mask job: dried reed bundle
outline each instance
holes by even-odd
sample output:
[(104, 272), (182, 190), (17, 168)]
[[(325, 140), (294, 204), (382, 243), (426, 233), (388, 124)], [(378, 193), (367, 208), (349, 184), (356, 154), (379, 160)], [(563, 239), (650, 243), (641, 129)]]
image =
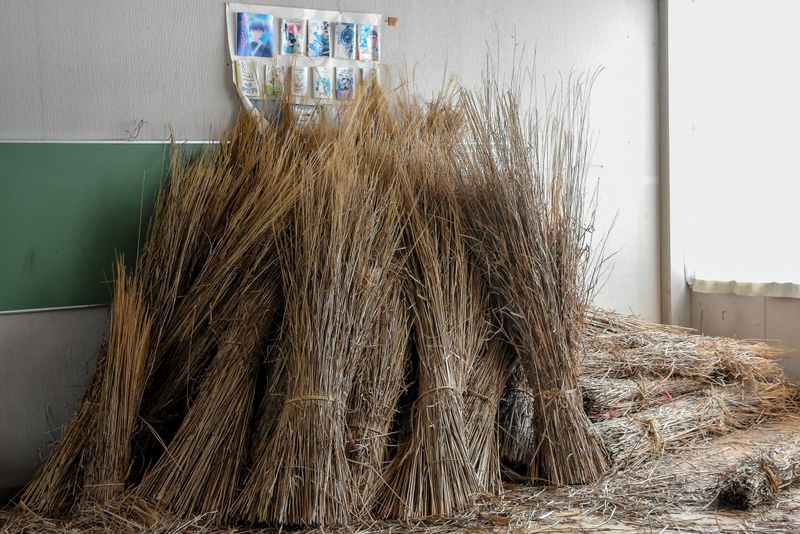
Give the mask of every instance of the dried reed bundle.
[(249, 446), (250, 465), (255, 462), (254, 456), (271, 437), (278, 422), (285, 398), (287, 376), (286, 359), (283, 352), (287, 347), (280, 333), (277, 338), (266, 350), (267, 358), (265, 363), (266, 375), (262, 391), (258, 392), (261, 396), (256, 416), (256, 428)]
[(410, 331), (410, 321), (407, 299), (403, 294), (399, 283), (393, 283), (387, 292), (373, 341), (363, 366), (358, 372), (353, 390), (348, 401), (349, 457), (354, 484), (358, 491), (360, 506), (364, 511), (370, 511), (373, 507), (387, 458), (391, 424), (393, 420), (399, 399), (405, 387), (405, 377)]
[(117, 279), (112, 307), (108, 343), (98, 361), (88, 390), (81, 406), (59, 442), (21, 497), (21, 501), (32, 510), (55, 515), (68, 513), (79, 495), (86, 500), (104, 501), (123, 491), (131, 465), (131, 441), (142, 396), (151, 370), (148, 351), (152, 319), (145, 306), (141, 290), (134, 279), (127, 277), (123, 258), (118, 257), (115, 268)]
[(127, 276), (124, 259), (121, 255), (116, 262), (116, 285), (111, 310), (108, 345), (95, 413), (96, 422), (93, 432), (83, 437), (88, 456), (84, 457), (85, 480), (83, 498), (90, 500), (102, 502), (123, 492), (131, 465), (131, 439), (136, 425), (142, 397), (152, 369), (152, 361), (149, 357), (149, 344), (152, 325), (152, 317), (146, 308), (141, 290), (134, 279)]
[[(298, 197), (297, 176), (301, 168), (310, 173), (315, 172), (326, 150), (308, 154), (312, 132), (302, 133), (290, 122), (279, 129), (259, 131), (251, 119), (241, 118), (243, 125), (235, 131), (230, 143), (223, 144), (220, 153), (205, 167), (196, 171), (200, 176), (186, 188), (207, 188), (213, 190), (204, 193), (213, 207), (208, 208), (212, 219), (221, 221), (216, 231), (199, 239), (208, 242), (202, 263), (195, 266), (196, 275), (175, 306), (175, 311), (163, 321), (160, 340), (155, 356), (160, 365), (147, 399), (145, 414), (151, 426), (163, 431), (164, 422), (182, 416), (196, 389), (219, 341), (219, 334), (239, 309), (239, 294), (242, 272), (248, 270), (246, 266), (263, 264), (275, 255), (274, 237), (286, 220)], [(204, 227), (204, 213), (192, 213), (181, 223), (191, 231), (197, 226)]]
[[(173, 146), (170, 168), (170, 182), (160, 192), (146, 242), (131, 281), (141, 293), (141, 299), (153, 324), (153, 331), (148, 333), (150, 341), (146, 360), (138, 363), (148, 370), (147, 377), (153, 377), (152, 371), (164, 353), (159, 349), (165, 328), (173, 318), (176, 307), (196, 277), (224, 223), (227, 205), (226, 195), (231, 196), (236, 189), (229, 179), (225, 182), (216, 163), (220, 161), (219, 153), (228, 150), (224, 137), (221, 145), (208, 147), (199, 157), (188, 160)], [(139, 443), (132, 445), (137, 454), (132, 458), (132, 478), (137, 479), (142, 468)], [(239, 121), (231, 138), (240, 137), (250, 128), (247, 121)], [(92, 458), (87, 457), (85, 467), (86, 473), (100, 473), (105, 467), (91, 465)], [(131, 389), (137, 392), (144, 388), (144, 398), (152, 384), (131, 384)], [(86, 497), (101, 498), (110, 490), (98, 489)], [(95, 457), (101, 460), (105, 454), (103, 446), (98, 444), (101, 451)], [(110, 369), (108, 375), (115, 376), (123, 372)], [(139, 416), (135, 418), (137, 430), (141, 430)], [(114, 385), (107, 385), (106, 390), (113, 391)], [(150, 438), (150, 430), (146, 429), (145, 434)], [(119, 484), (107, 487), (119, 489)], [(104, 485), (93, 484), (97, 489)]]
[[(192, 285), (214, 246), (221, 229), (228, 226), (227, 213), (241, 193), (240, 184), (245, 182), (235, 168), (232, 160), (241, 161), (240, 157), (231, 155), (248, 139), (252, 146), (260, 146), (260, 137), (252, 135), (254, 124), (243, 117), (230, 139), (231, 143), (221, 143), (219, 148), (210, 148), (197, 160), (185, 163), (174, 150), (169, 185), (160, 194), (146, 244), (131, 283), (139, 289), (155, 328), (150, 337), (151, 350), (147, 362), (138, 361), (139, 369), (152, 369), (168, 351), (169, 345), (162, 338), (172, 332), (170, 325), (178, 314), (178, 322), (193, 318), (192, 314), (175, 312), (178, 304), (187, 302), (181, 298)], [(99, 393), (105, 374), (118, 377), (125, 373), (125, 369), (113, 369), (104, 374), (99, 363), (86, 398), (95, 398), (95, 402), (84, 401), (76, 418), (42, 469), (42, 478), (33, 479), (25, 494), (31, 508), (43, 511), (65, 511), (81, 486), (84, 471), (91, 477), (104, 476), (94, 462), (102, 459), (109, 453), (99, 446), (87, 447), (86, 441), (92, 434), (87, 427), (94, 418), (95, 408), (100, 404)], [(93, 483), (95, 496), (102, 498), (107, 489)], [(142, 385), (138, 383), (128, 385), (128, 392), (136, 396)], [(113, 396), (114, 387), (105, 384), (107, 395)], [(130, 419), (128, 414), (119, 423), (127, 425)], [(262, 156), (257, 162), (263, 165), (268, 158)], [(66, 498), (58, 495), (62, 492), (72, 497)], [(119, 488), (116, 482), (109, 488)]]
[(800, 441), (796, 441), (767, 450), (762, 450), (744, 458), (723, 475), (719, 483), (717, 500), (721, 506), (744, 510), (749, 510), (763, 504), (774, 502), (779, 492), (800, 481)]
[(604, 441), (611, 460), (618, 466), (630, 469), (639, 467), (645, 462), (660, 456), (665, 452), (674, 451), (688, 443), (736, 428), (741, 428), (758, 422), (769, 416), (785, 415), (794, 409), (793, 392), (791, 388), (778, 384), (751, 383), (746, 385), (736, 384), (710, 389), (701, 394), (684, 396), (672, 402), (622, 417), (604, 421), (594, 424)]
[(84, 477), (83, 460), (86, 451), (84, 439), (95, 432), (95, 408), (100, 396), (102, 377), (104, 376), (107, 345), (104, 341), (99, 351), (92, 377), (79, 408), (68, 424), (53, 450), (42, 464), (26, 487), (19, 500), (21, 508), (52, 517), (59, 517), (69, 514), (82, 490)]
[[(280, 247), (286, 297), (285, 323), (287, 380), (286, 395), (279, 420), (269, 441), (256, 450), (254, 464), (240, 499), (239, 515), (248, 521), (287, 524), (346, 524), (357, 507), (346, 452), (346, 404), (357, 370), (363, 364), (378, 317), (400, 234), (400, 212), (387, 187), (378, 187), (370, 177), (380, 173), (384, 160), (374, 157), (385, 138), (364, 112), (371, 102), (367, 100), (344, 118), (346, 126), (339, 130), (339, 142), (326, 163), (324, 173), (319, 176), (301, 176), (303, 193), (297, 206), (290, 235)], [(361, 135), (368, 130), (374, 135)]]
[(534, 416), (536, 399), (528, 383), (523, 370), (515, 359), (507, 383), (500, 401), (499, 423), (500, 427), (500, 454), (503, 462), (525, 472), (533, 460), (537, 442)]
[(407, 242), (412, 245), (406, 277), (412, 302), (416, 350), (418, 354), (418, 393), (411, 414), (411, 436), (388, 466), (385, 475), (386, 484), (377, 500), (379, 516), (405, 519), (429, 516), (451, 515), (472, 505), (478, 482), (468, 447), (463, 395), (471, 367), (487, 331), (479, 280), (468, 261), (455, 190), (447, 186), (452, 161), (442, 157), (436, 144), (419, 143), (407, 157), (407, 166), (400, 169), (419, 193), (416, 199), (410, 198), (407, 207), (410, 213)]
[(727, 381), (757, 380), (764, 382), (783, 380), (783, 371), (774, 359), (786, 353), (784, 349), (763, 343), (697, 335), (687, 329), (656, 324), (604, 310), (593, 309), (584, 336), (588, 354), (583, 364), (583, 374), (598, 377), (612, 376), (620, 378), (626, 378), (644, 375), (665, 377), (673, 375)]
[(232, 529), (214, 528), (215, 513), (208, 513), (190, 517), (181, 517), (171, 513), (155, 503), (135, 496), (125, 495), (103, 503), (89, 503), (81, 509), (79, 515), (61, 520), (56, 520), (36, 514), (31, 510), (20, 507), (9, 516), (7, 523), (3, 524), (3, 514), (0, 510), (0, 529), (5, 534), (30, 533), (133, 534), (149, 533), (156, 534), (230, 534)]
[(228, 514), (244, 473), (259, 366), (261, 359), (261, 340), (272, 326), (279, 302), (280, 288), (273, 269), (268, 269), (264, 276), (254, 275), (249, 283), (240, 288), (240, 306), (225, 332), (200, 388), (197, 398), (190, 408), (177, 433), (156, 465), (147, 473), (137, 490), (139, 495), (153, 499), (183, 517), (213, 511), (222, 519)]
[[(137, 264), (135, 276), (145, 295), (145, 299), (154, 317), (155, 330), (151, 340), (151, 357), (162, 373), (166, 354), (173, 356), (175, 345), (195, 343), (202, 332), (195, 329), (189, 337), (181, 334), (197, 324), (197, 308), (204, 310), (203, 303), (187, 297), (189, 293), (198, 291), (198, 277), (218, 264), (219, 255), (213, 253), (237, 219), (230, 214), (240, 212), (261, 177), (259, 169), (264, 166), (265, 152), (274, 147), (268, 141), (276, 142), (275, 136), (268, 139), (259, 134), (257, 123), (243, 114), (230, 133), (223, 133), (218, 144), (209, 147), (197, 158), (185, 162), (174, 149), (168, 183), (159, 194), (146, 243)], [(197, 351), (203, 353), (206, 345), (201, 344)], [(207, 293), (215, 293), (204, 286)]]
[(496, 495), (502, 491), (502, 483), (500, 469), (499, 429), (497, 424), (499, 404), (510, 370), (510, 360), (507, 348), (500, 337), (495, 337), (484, 344), (483, 351), (475, 359), (464, 396), (466, 415), (465, 420), (467, 431), (467, 446), (476, 473), (479, 489), (487, 494)]
[(469, 144), (462, 156), (465, 178), (474, 191), (469, 203), (470, 229), (477, 255), (481, 259), (495, 303), (537, 401), (533, 405), (537, 438), (536, 455), (530, 467), (531, 478), (556, 485), (586, 483), (598, 479), (606, 469), (602, 446), (583, 410), (577, 379), (577, 369), (584, 315), (594, 284), (595, 269), (588, 254), (591, 243), (591, 221), (585, 216), (585, 180), (590, 158), (587, 125), (587, 85), (573, 79), (551, 102), (545, 113), (538, 109), (524, 116), (519, 108), (518, 89), (504, 90), (487, 81), (482, 97), (463, 94)]
[(695, 378), (674, 377), (667, 379), (629, 379), (584, 377), (580, 381), (585, 410), (592, 420), (602, 420), (616, 418), (654, 406), (671, 402), (676, 398), (686, 394), (697, 392), (708, 385), (704, 382)]

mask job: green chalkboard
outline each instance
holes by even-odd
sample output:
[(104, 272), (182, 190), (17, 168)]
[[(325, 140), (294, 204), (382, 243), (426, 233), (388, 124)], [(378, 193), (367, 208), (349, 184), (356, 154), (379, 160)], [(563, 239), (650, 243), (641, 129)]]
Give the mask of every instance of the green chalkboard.
[[(116, 253), (123, 253), (131, 264), (144, 239), (158, 189), (167, 176), (172, 148), (168, 143), (11, 143), (0, 143), (0, 311), (109, 303), (111, 294), (112, 262)], [(178, 150), (195, 153), (204, 145), (180, 145)]]

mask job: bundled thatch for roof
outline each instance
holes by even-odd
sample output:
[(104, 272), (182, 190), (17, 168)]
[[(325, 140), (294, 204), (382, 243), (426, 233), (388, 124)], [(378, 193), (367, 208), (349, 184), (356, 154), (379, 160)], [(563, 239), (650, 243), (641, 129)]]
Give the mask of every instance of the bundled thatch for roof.
[[(579, 378), (586, 413), (593, 421), (602, 421), (627, 416), (646, 409), (670, 403), (684, 395), (697, 392), (708, 387), (707, 383), (695, 378), (676, 377), (665, 379), (637, 379), (597, 378), (589, 376)], [(527, 471), (526, 466), (532, 458), (536, 445), (535, 435), (536, 431), (532, 417), (535, 398), (526, 382), (522, 369), (514, 368), (511, 373), (500, 404), (500, 448), (503, 461), (520, 476)], [(512, 471), (506, 471), (510, 475), (516, 477)]]
[(409, 256), (406, 279), (412, 302), (413, 326), (418, 359), (418, 393), (411, 412), (411, 436), (386, 469), (384, 486), (377, 498), (379, 515), (387, 517), (402, 518), (449, 515), (471, 506), (479, 486), (468, 447), (463, 396), (471, 367), (488, 333), (479, 276), (469, 263), (452, 178), (452, 161), (442, 157), (435, 146), (420, 146), (408, 165), (409, 183), (414, 184), (419, 195), (406, 205), (410, 213), (406, 239), (413, 247)]
[(621, 417), (595, 423), (595, 427), (602, 437), (611, 461), (618, 467), (632, 469), (651, 459), (700, 439), (757, 423), (768, 416), (787, 415), (793, 406), (792, 398), (796, 393), (794, 389), (779, 383), (746, 383), (711, 388), (701, 393), (684, 396), (672, 402)]
[(363, 511), (369, 512), (375, 504), (375, 499), (382, 483), (382, 476), (388, 456), (388, 446), (390, 435), (390, 428), (396, 412), (399, 399), (404, 390), (410, 331), (411, 326), (407, 299), (399, 283), (395, 283), (389, 290), (381, 307), (379, 320), (363, 366), (358, 370), (353, 390), (348, 401), (347, 423), (349, 432), (348, 447), (354, 486), (358, 488), (359, 505)]
[(537, 442), (536, 437), (536, 428), (534, 422), (534, 406), (537, 401), (528, 383), (523, 371), (515, 361), (514, 363), (500, 401), (499, 419), (500, 433), (500, 454), (502, 459), (507, 465), (525, 472), (532, 461)]
[(604, 310), (594, 309), (588, 315), (584, 337), (587, 355), (582, 365), (582, 374), (600, 378), (608, 377), (628, 378), (646, 375), (657, 377), (679, 376), (713, 380), (736, 381), (751, 379), (765, 382), (780, 379), (784, 373), (774, 358), (786, 353), (784, 349), (764, 343), (698, 335), (687, 329), (656, 324)]
[(800, 482), (800, 441), (796, 440), (767, 450), (760, 450), (740, 460), (722, 476), (719, 482), (717, 502), (724, 507), (749, 510), (762, 504), (774, 502), (780, 492), (792, 485)]
[(238, 503), (237, 515), (251, 522), (290, 524), (345, 524), (352, 518), (357, 505), (346, 449), (347, 434), (346, 405), (358, 369), (364, 364), (379, 317), (385, 289), (390, 282), (394, 258), (402, 231), (399, 205), (387, 184), (380, 182), (383, 160), (376, 149), (385, 139), (386, 132), (373, 131), (373, 138), (359, 135), (370, 127), (365, 109), (356, 109), (358, 113), (343, 119), (351, 122), (326, 160), (320, 175), (301, 176), (303, 190), (289, 230), (279, 248), (286, 303), (283, 321), (287, 383), (280, 417), (267, 443), (257, 444), (252, 469)]
[(142, 292), (136, 281), (127, 275), (123, 257), (118, 257), (115, 264), (116, 283), (111, 315), (108, 340), (96, 365), (96, 370), (81, 407), (69, 424), (64, 435), (21, 497), (21, 502), (33, 510), (56, 515), (69, 512), (78, 497), (91, 501), (104, 501), (123, 491), (131, 466), (131, 441), (136, 425), (142, 395), (152, 369), (148, 355), (149, 341), (152, 319), (143, 301)]
[(228, 514), (243, 476), (251, 430), (251, 423), (259, 365), (262, 359), (261, 346), (262, 340), (270, 329), (277, 314), (280, 294), (275, 269), (267, 268), (264, 275), (256, 275), (240, 290), (239, 307), (218, 344), (217, 352), (206, 373), (195, 401), (191, 406), (178, 431), (159, 460), (146, 474), (136, 490), (139, 495), (156, 500), (183, 517), (214, 510), (223, 518)]
[(482, 351), (474, 361), (464, 396), (466, 413), (465, 422), (467, 430), (467, 446), (477, 477), (479, 489), (486, 494), (493, 495), (499, 494), (502, 490), (498, 417), (499, 404), (509, 375), (511, 360), (508, 349), (500, 336), (495, 336), (484, 344)]
[(95, 425), (85, 439), (87, 451), (83, 461), (89, 467), (85, 474), (83, 499), (102, 502), (124, 491), (131, 465), (131, 443), (145, 387), (152, 371), (152, 361), (149, 357), (149, 344), (153, 318), (145, 305), (141, 289), (134, 278), (127, 277), (124, 258), (118, 256), (116, 266), (116, 282), (113, 303), (111, 307), (108, 343), (100, 389), (94, 411)]
[[(289, 120), (281, 124), (281, 130), (260, 131), (253, 119), (242, 119), (230, 142), (222, 145), (219, 154), (208, 163), (208, 170), (197, 170), (196, 182), (185, 186), (187, 190), (203, 190), (203, 202), (211, 205), (199, 213), (190, 212), (182, 224), (193, 230), (199, 225), (201, 232), (207, 224), (206, 218), (218, 222), (211, 233), (198, 235), (197, 242), (208, 242), (201, 250), (205, 256), (194, 267), (194, 277), (175, 305), (173, 313), (164, 318), (158, 346), (153, 348), (153, 356), (160, 366), (145, 402), (145, 415), (149, 424), (160, 430), (167, 422), (183, 416), (187, 405), (191, 401), (219, 341), (219, 334), (238, 309), (238, 294), (243, 283), (241, 277), (246, 265), (259, 265), (276, 255), (275, 238), (298, 197), (297, 176), (300, 172), (314, 173), (325, 151), (312, 149), (311, 134), (303, 135)], [(182, 257), (175, 260), (180, 267)], [(176, 299), (171, 294), (168, 302)], [(157, 241), (161, 234), (154, 234)]]
[(522, 115), (515, 93), (486, 82), (483, 96), (463, 96), (470, 148), (463, 156), (465, 179), (474, 192), (468, 200), (469, 227), (477, 257), (481, 259), (495, 303), (536, 400), (533, 406), (537, 444), (530, 470), (533, 479), (558, 485), (590, 482), (600, 477), (606, 468), (602, 446), (582, 408), (577, 369), (584, 315), (593, 288), (591, 258), (587, 256), (591, 237), (585, 210), (585, 181), (591, 148), (586, 125), (586, 96), (580, 83), (573, 85), (555, 97), (547, 113)]
[(646, 378), (630, 379), (583, 377), (580, 381), (584, 402), (584, 408), (591, 419), (596, 420), (610, 419), (627, 415), (654, 406), (671, 402), (676, 398), (686, 394), (696, 392), (708, 386), (705, 382), (695, 378), (687, 378), (677, 377), (660, 379)]

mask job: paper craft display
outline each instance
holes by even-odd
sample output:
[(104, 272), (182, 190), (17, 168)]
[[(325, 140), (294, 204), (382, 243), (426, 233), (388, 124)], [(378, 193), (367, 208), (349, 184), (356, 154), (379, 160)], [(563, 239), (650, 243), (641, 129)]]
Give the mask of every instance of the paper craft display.
[(238, 96), (247, 111), (268, 121), (276, 121), (287, 108), (282, 104), (288, 104), (297, 111), (295, 119), (311, 120), (335, 120), (340, 114), (324, 112), (354, 99), (357, 92), (379, 76), (381, 25), (381, 14), (359, 13), (226, 2), (225, 8), (229, 56)]
[(356, 24), (347, 22), (337, 22), (335, 25), (335, 36), (334, 57), (344, 59), (356, 59)]
[(258, 71), (261, 66), (249, 60), (243, 59), (239, 59), (235, 64), (237, 80), (237, 86), (244, 96), (253, 99), (258, 99), (262, 96), (259, 90), (260, 85), (259, 80)]
[(354, 69), (350, 68), (336, 68), (336, 100), (352, 100), (354, 96)]
[(281, 53), (285, 55), (305, 55), (305, 50), (306, 26), (304, 20), (286, 19), (282, 19), (281, 44)]
[(313, 97), (316, 99), (331, 99), (333, 96), (333, 68), (327, 67), (321, 67), (313, 70)]
[(308, 73), (309, 69), (305, 67), (292, 67), (291, 72), (291, 89), (290, 94), (294, 97), (306, 97), (308, 94)]
[(330, 31), (331, 27), (331, 23), (327, 21), (312, 20), (308, 22), (308, 55), (311, 57), (331, 57), (331, 50), (332, 52)]
[(314, 119), (317, 114), (316, 106), (312, 105), (300, 105), (296, 104), (292, 106), (293, 113), (298, 123), (298, 124), (305, 125), (311, 123)]
[(359, 38), (358, 55), (360, 60), (365, 61), (379, 61), (379, 48), (378, 25), (363, 24), (359, 24)]
[(264, 57), (272, 57), (273, 53), (273, 19), (272, 15), (241, 12), (237, 14), (237, 48), (236, 55), (241, 56)]
[(285, 68), (283, 67), (272, 65), (265, 65), (264, 89), (263, 92), (265, 96), (274, 97), (280, 96), (284, 91)]

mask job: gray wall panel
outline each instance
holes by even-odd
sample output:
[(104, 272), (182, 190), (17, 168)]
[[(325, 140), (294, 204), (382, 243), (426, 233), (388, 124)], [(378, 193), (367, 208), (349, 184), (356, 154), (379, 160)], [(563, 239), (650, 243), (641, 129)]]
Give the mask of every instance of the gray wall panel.
[(0, 314), (0, 488), (17, 486), (25, 483), (73, 413), (81, 399), (93, 368), (97, 350), (106, 331), (108, 311), (106, 307), (71, 309)]

